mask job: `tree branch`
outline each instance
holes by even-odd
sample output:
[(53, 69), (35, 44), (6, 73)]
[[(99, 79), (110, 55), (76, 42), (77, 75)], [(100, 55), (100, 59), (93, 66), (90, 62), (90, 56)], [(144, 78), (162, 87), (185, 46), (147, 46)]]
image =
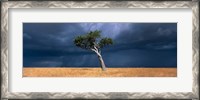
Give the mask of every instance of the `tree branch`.
[(101, 55), (101, 50), (99, 49), (98, 50), (98, 51)]
[(98, 50), (98, 49), (95, 45), (94, 48), (97, 52)]
[(90, 50), (94, 51), (98, 56), (102, 56), (101, 55), (98, 51), (99, 50), (93, 49)]
[(95, 52), (97, 51), (94, 49), (90, 49)]

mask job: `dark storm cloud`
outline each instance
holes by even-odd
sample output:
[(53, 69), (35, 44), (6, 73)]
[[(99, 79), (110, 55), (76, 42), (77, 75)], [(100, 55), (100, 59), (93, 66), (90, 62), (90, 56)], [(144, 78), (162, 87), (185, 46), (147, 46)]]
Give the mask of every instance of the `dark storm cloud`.
[(129, 30), (122, 31), (121, 34), (118, 35), (116, 39), (115, 39), (117, 43), (126, 44), (133, 44), (133, 46), (131, 47), (140, 48), (159, 49), (167, 49), (174, 48), (176, 47), (177, 39), (177, 27), (175, 22), (174, 24), (170, 23), (166, 24), (168, 23), (163, 24), (155, 23), (154, 24), (150, 23), (140, 23), (136, 24), (132, 24), (129, 26)]
[(115, 23), (23, 23), (23, 65), (26, 67), (54, 67), (58, 66), (63, 67), (96, 67), (100, 65), (96, 56), (93, 52), (81, 49), (77, 47), (73, 44), (73, 39), (77, 36), (85, 33), (91, 30), (95, 30), (97, 29), (102, 31), (102, 37), (111, 37), (114, 41), (114, 45), (107, 47), (102, 50), (102, 54), (106, 64), (109, 67), (176, 67), (177, 61), (177, 28), (176, 23)]
[[(60, 46), (65, 46), (72, 45), (72, 41), (67, 40), (73, 38), (80, 33), (84, 32), (83, 31), (79, 24), (73, 24), (67, 23), (69, 24), (59, 23), (24, 23), (23, 26), (23, 33), (24, 39), (23, 37), (25, 44), (24, 42), (24, 47), (28, 47), (32, 48), (32, 45), (35, 49), (37, 46), (41, 46), (46, 49), (47, 47), (50, 48), (50, 47), (52, 48)], [(39, 47), (37, 48), (41, 49), (41, 47)], [(71, 43), (68, 43), (69, 42)]]

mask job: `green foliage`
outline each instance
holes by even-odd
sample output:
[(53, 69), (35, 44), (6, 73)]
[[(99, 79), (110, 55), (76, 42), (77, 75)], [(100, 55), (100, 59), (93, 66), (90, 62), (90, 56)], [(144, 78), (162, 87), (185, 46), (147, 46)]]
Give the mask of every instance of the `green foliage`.
[(74, 43), (76, 46), (84, 49), (93, 49), (94, 47), (94, 46), (98, 48), (99, 49), (105, 47), (106, 45), (110, 45), (114, 43), (113, 42), (111, 38), (103, 38), (98, 42), (100, 43), (97, 43), (97, 39), (102, 37), (101, 36), (100, 33), (102, 32), (97, 30), (95, 31), (91, 31), (84, 35), (78, 36), (75, 38)]
[(106, 46), (107, 45), (112, 45), (113, 43), (112, 39), (110, 38), (102, 38), (99, 43), (99, 45), (101, 48)]

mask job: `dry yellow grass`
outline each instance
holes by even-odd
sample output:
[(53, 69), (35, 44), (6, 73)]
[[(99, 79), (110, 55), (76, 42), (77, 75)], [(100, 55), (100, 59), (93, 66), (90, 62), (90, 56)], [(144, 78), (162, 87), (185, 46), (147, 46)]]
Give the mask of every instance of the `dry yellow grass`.
[(107, 70), (105, 71), (103, 71), (99, 68), (23, 68), (23, 77), (176, 77), (177, 75), (177, 69), (175, 68), (107, 68)]

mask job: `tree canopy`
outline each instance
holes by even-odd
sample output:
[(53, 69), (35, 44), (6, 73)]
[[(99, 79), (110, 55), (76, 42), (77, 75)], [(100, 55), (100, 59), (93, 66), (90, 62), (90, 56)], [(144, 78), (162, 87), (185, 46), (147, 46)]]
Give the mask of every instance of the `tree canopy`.
[(100, 33), (102, 32), (98, 30), (94, 30), (96, 31), (91, 31), (86, 34), (78, 36), (75, 38), (74, 43), (76, 46), (84, 49), (91, 49), (95, 48), (95, 47), (99, 49), (105, 47), (105, 46), (113, 44), (113, 40), (111, 38), (107, 38), (107, 37), (102, 38)]

